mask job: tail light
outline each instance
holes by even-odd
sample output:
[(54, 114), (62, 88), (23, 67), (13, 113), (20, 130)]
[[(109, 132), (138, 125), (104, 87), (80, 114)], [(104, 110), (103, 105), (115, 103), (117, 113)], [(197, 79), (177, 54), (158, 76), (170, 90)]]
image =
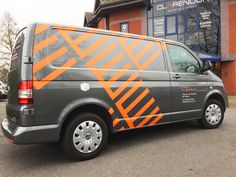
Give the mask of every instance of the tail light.
[(19, 104), (33, 104), (33, 82), (31, 81), (24, 81), (20, 82), (20, 83), (18, 87), (18, 100)]

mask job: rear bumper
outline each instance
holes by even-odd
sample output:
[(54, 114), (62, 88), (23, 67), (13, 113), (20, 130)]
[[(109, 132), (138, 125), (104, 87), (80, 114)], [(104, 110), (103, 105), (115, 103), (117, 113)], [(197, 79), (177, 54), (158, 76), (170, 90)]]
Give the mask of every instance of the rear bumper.
[(33, 144), (47, 142), (54, 142), (59, 141), (60, 133), (60, 128), (59, 124), (51, 125), (36, 126), (26, 127), (16, 127), (13, 131), (10, 127), (9, 123), (7, 119), (4, 119), (1, 125), (3, 132), (6, 138), (11, 142), (15, 144)]

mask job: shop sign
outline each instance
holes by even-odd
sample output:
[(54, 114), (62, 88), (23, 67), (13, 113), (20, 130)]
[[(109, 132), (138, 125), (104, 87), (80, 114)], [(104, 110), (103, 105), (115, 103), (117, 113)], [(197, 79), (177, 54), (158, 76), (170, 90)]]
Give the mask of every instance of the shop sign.
[(125, 23), (121, 23), (120, 28), (121, 28), (120, 31), (126, 33), (130, 32), (129, 31), (129, 23), (127, 22)]
[(200, 13), (201, 20), (200, 23), (200, 28), (207, 28), (211, 27), (212, 23), (211, 18), (211, 12), (204, 12)]
[(160, 18), (154, 19), (154, 36), (163, 36), (165, 33), (165, 27), (164, 29), (165, 23), (163, 16), (162, 18)]
[(199, 3), (203, 3), (210, 0), (182, 0), (180, 1), (168, 2), (166, 6), (162, 4), (158, 4), (156, 7), (156, 9), (157, 11), (162, 10), (177, 10), (178, 8), (182, 10), (183, 10), (196, 7), (196, 5), (201, 4)]

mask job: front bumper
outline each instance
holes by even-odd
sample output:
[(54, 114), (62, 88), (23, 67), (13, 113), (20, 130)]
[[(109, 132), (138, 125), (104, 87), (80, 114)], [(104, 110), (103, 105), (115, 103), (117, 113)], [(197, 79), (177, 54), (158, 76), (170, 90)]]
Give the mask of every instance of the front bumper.
[(13, 129), (11, 127), (7, 119), (4, 119), (1, 125), (3, 132), (5, 136), (8, 140), (9, 141), (15, 144), (31, 144), (49, 142), (54, 142), (59, 141), (60, 135), (60, 128), (59, 124), (51, 125), (34, 126), (28, 127), (21, 127), (19, 126)]
[(225, 105), (226, 110), (229, 106), (229, 102), (227, 93), (224, 93), (223, 96), (225, 104)]

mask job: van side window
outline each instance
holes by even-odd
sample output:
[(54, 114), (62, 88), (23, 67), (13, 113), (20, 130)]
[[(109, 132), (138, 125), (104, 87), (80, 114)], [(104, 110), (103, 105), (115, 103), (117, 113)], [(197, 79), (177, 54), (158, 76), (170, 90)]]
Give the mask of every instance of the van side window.
[(167, 44), (167, 46), (169, 54), (170, 59), (172, 64), (173, 72), (182, 73), (198, 73), (198, 72), (200, 68), (199, 63), (195, 57), (193, 57), (193, 56), (189, 51), (184, 48), (180, 46), (173, 45)]

